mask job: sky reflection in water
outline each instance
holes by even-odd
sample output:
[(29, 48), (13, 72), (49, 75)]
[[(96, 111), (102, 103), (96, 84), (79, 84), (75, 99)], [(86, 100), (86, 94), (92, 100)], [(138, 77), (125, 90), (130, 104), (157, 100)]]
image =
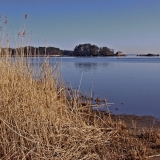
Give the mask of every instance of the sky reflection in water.
[[(119, 114), (125, 114), (148, 115), (152, 115), (160, 118), (160, 72), (160, 58), (146, 57), (127, 56), (118, 58), (116, 57), (84, 58), (56, 58), (56, 62), (60, 62), (60, 70), (64, 78), (68, 85), (72, 85), (74, 89), (79, 87), (81, 76), (82, 78), (81, 89), (85, 94), (90, 94), (91, 89), (93, 80), (93, 87), (94, 97), (107, 98), (108, 102), (113, 102), (116, 104), (110, 107), (111, 112)], [(55, 58), (52, 58), (48, 61), (53, 65), (55, 62)]]

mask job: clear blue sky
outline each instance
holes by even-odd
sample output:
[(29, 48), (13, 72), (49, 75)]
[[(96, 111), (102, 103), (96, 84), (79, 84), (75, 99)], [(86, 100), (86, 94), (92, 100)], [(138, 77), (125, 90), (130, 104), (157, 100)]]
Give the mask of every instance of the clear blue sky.
[[(27, 43), (27, 39), (29, 39), (30, 44), (34, 46), (52, 46), (64, 49), (73, 50), (76, 45), (84, 43), (89, 43), (97, 45), (100, 47), (106, 46), (115, 50), (115, 52), (119, 50), (126, 54), (138, 54), (145, 53), (143, 54), (151, 53), (160, 54), (160, 0), (0, 0), (0, 4), (1, 24), (4, 31), (5, 25), (4, 27), (5, 16), (8, 16), (8, 23), (5, 31), (9, 34), (11, 47), (15, 47), (15, 38), (17, 42), (18, 29), (20, 31), (25, 23), (27, 35), (25, 38), (25, 43)], [(28, 13), (28, 18), (25, 22), (24, 15)], [(32, 30), (32, 36), (28, 35)]]

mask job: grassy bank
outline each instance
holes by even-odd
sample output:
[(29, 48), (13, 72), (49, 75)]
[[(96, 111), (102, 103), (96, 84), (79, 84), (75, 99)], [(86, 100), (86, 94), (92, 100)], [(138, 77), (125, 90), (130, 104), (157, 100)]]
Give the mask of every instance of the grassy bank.
[(156, 155), (160, 152), (160, 132), (152, 128), (145, 130), (137, 130), (133, 122), (133, 127), (128, 128), (118, 117), (113, 120), (110, 114), (93, 111), (90, 106), (90, 103), (87, 99), (83, 106), (78, 91), (66, 87), (64, 83), (58, 81), (58, 77), (59, 75), (56, 68), (52, 68), (48, 63), (44, 62), (39, 69), (40, 75), (37, 79), (33, 78), (36, 73), (30, 66), (30, 64), (26, 63), (26, 58), (22, 56), (12, 61), (8, 57), (3, 55), (0, 59), (0, 159), (24, 159), (28, 160), (33, 159), (45, 159), (66, 160), (75, 159), (88, 160), (93, 159), (98, 160), (102, 159), (106, 160), (131, 159), (147, 159), (151, 156)]

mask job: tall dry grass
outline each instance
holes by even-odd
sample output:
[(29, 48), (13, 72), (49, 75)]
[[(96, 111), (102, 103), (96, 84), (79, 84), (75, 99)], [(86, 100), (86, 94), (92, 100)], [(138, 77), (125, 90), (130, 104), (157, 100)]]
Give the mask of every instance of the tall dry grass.
[[(105, 128), (102, 126), (107, 125), (102, 119), (94, 117), (92, 122), (90, 119), (90, 108), (81, 106), (76, 96), (76, 90), (74, 97), (67, 93), (64, 85), (59, 85), (56, 71), (52, 72), (52, 68), (48, 64), (44, 63), (43, 67), (40, 69), (41, 73), (40, 79), (33, 79), (33, 75), (34, 73), (31, 68), (27, 67), (24, 57), (19, 57), (17, 61), (12, 61), (7, 57), (1, 57), (0, 62), (0, 136), (0, 155), (1, 159), (73, 159), (101, 158), (107, 153), (103, 153), (105, 144), (109, 142), (111, 134), (115, 133), (115, 129), (109, 126)], [(67, 100), (69, 96), (71, 100)]]

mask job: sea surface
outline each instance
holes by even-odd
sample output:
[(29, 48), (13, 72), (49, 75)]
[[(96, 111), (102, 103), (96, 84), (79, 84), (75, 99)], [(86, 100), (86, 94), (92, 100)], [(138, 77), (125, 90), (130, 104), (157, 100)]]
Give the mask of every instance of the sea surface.
[[(102, 99), (106, 98), (108, 103), (113, 101), (114, 105), (109, 107), (109, 108), (112, 113), (119, 114), (149, 115), (154, 116), (160, 119), (160, 57), (146, 57), (128, 56), (125, 57), (56, 57), (52, 57), (46, 60), (52, 65), (58, 64), (59, 71), (61, 74), (61, 78), (64, 79), (68, 86), (71, 86), (76, 89), (80, 88), (86, 95), (90, 95), (93, 90), (94, 98), (100, 97)], [(41, 57), (39, 61), (35, 57), (31, 59), (32, 63), (38, 65), (45, 59)], [(105, 106), (102, 110), (106, 110)]]

